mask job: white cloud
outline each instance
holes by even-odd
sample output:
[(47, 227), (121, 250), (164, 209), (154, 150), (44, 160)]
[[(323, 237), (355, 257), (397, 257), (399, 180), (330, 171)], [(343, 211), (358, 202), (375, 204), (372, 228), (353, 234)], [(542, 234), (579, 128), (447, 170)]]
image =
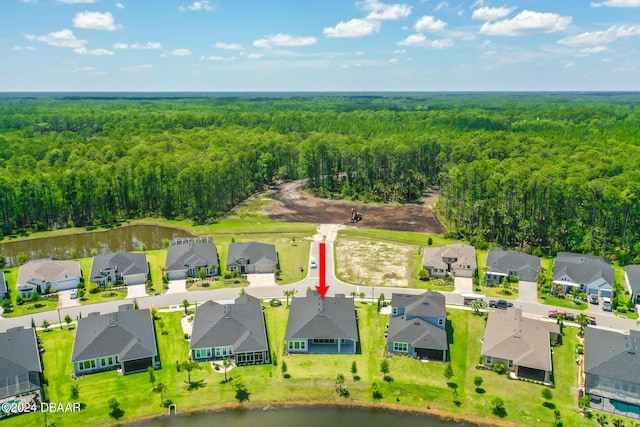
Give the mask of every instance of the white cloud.
[(78, 54), (83, 54), (99, 56), (107, 56), (114, 55), (114, 52), (110, 50), (101, 48), (88, 50), (84, 47), (82, 47), (74, 49), (74, 52)]
[(148, 42), (144, 44), (136, 43), (135, 43), (131, 45), (131, 49), (154, 50), (161, 49), (162, 47), (161, 43), (159, 42)]
[(438, 11), (444, 8), (449, 6), (448, 2), (446, 1), (442, 1), (444, 2), (440, 2), (435, 8), (434, 11)]
[(359, 2), (358, 5), (364, 10), (370, 12), (366, 19), (375, 20), (396, 20), (408, 17), (411, 13), (412, 7), (405, 4), (385, 4), (377, 0), (364, 0), (363, 2)]
[(214, 46), (219, 49), (234, 50), (239, 50), (243, 49), (242, 45), (241, 45), (237, 43), (232, 43), (216, 42)]
[(17, 46), (13, 46), (12, 50), (16, 51), (31, 50), (35, 50), (35, 48), (31, 46), (23, 46), (15, 45)]
[(191, 55), (191, 51), (187, 49), (174, 49), (171, 53), (172, 55), (177, 56), (187, 56)]
[(423, 16), (416, 22), (415, 27), (416, 32), (434, 32), (443, 31), (447, 25), (444, 21), (436, 19), (432, 16)]
[(347, 22), (343, 21), (339, 22), (335, 27), (326, 27), (323, 31), (324, 35), (328, 37), (343, 38), (355, 38), (367, 36), (380, 31), (381, 25), (379, 21), (370, 21), (372, 20), (354, 18)]
[(258, 59), (264, 56), (263, 54), (259, 53), (252, 53), (244, 54), (246, 53), (241, 53), (241, 55), (249, 59)]
[(153, 68), (153, 65), (149, 64), (142, 64), (138, 65), (135, 65), (128, 67), (123, 68), (124, 71), (141, 71), (148, 70)]
[(446, 39), (428, 40), (425, 35), (420, 33), (416, 33), (409, 36), (405, 39), (397, 43), (401, 46), (422, 47), (429, 47), (438, 49), (442, 49), (451, 47), (455, 44), (452, 39)]
[(608, 50), (605, 46), (599, 46), (590, 47), (581, 49), (580, 52), (584, 54), (592, 54), (604, 52)]
[(475, 10), (472, 15), (472, 19), (476, 20), (491, 21), (503, 18), (510, 14), (515, 8), (501, 7), (482, 7)]
[(265, 37), (254, 41), (253, 46), (261, 48), (271, 48), (275, 46), (282, 46), (291, 47), (306, 46), (314, 44), (318, 41), (315, 37), (297, 37), (287, 34), (278, 33), (280, 34), (270, 35)]
[(572, 17), (568, 16), (562, 16), (552, 13), (543, 13), (526, 10), (510, 19), (503, 20), (493, 23), (485, 22), (480, 29), (480, 33), (488, 35), (499, 36), (519, 36), (540, 33), (550, 33), (564, 30), (572, 21)]
[(604, 63), (605, 63), (613, 61), (610, 59), (612, 58), (604, 58), (600, 61)]
[(392, 53), (397, 54), (404, 54), (406, 53), (406, 49), (397, 49)]
[(566, 63), (563, 67), (564, 68), (571, 68), (575, 66), (575, 63), (571, 62)]
[(398, 59), (396, 58), (393, 58), (389, 59), (389, 62), (392, 63), (397, 63), (398, 61)]
[(79, 67), (74, 70), (76, 71), (93, 71), (94, 69), (95, 68), (90, 66), (87, 66), (83, 67)]
[(212, 5), (209, 0), (203, 0), (199, 1), (195, 1), (189, 5), (185, 7), (180, 5), (179, 10), (183, 12), (188, 10), (191, 11), (205, 11), (212, 12), (216, 10), (218, 6), (217, 4)]
[(640, 7), (640, 0), (606, 0), (600, 3), (592, 2), (591, 5), (593, 7), (610, 6), (608, 7)]
[(24, 3), (37, 4), (38, 2), (38, 0), (20, 0)]
[(73, 19), (74, 26), (78, 28), (98, 30), (105, 30), (112, 31), (118, 29), (120, 26), (115, 25), (113, 15), (109, 12), (103, 13), (97, 12), (86, 11), (77, 13)]
[(125, 8), (123, 4), (118, 2), (117, 4), (116, 2), (116, 7), (119, 9), (123, 9)]
[(39, 41), (55, 47), (76, 48), (84, 47), (87, 42), (86, 40), (77, 39), (71, 30), (67, 29), (64, 29), (59, 31), (50, 33), (46, 35), (40, 36), (29, 34), (25, 34), (25, 37), (29, 40)]
[(213, 55), (211, 56), (201, 56), (200, 60), (220, 61), (226, 62), (233, 61), (237, 59), (235, 56), (227, 57)]
[(128, 44), (124, 43), (115, 43), (113, 47), (115, 49), (127, 49), (129, 47)]
[(558, 41), (559, 44), (570, 46), (599, 45), (613, 42), (614, 41), (619, 38), (626, 38), (640, 35), (640, 26), (627, 26), (623, 25), (619, 26), (615, 25), (603, 31), (587, 32), (578, 35), (567, 37)]
[(69, 4), (88, 4), (95, 3), (95, 0), (57, 0), (58, 3)]

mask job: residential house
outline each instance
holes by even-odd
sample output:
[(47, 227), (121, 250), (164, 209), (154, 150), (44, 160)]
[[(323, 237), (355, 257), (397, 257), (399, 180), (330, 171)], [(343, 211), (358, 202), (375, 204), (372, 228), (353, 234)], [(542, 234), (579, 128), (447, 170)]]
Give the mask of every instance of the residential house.
[(539, 270), (541, 265), (541, 261), (539, 257), (527, 254), (522, 252), (510, 250), (503, 250), (502, 248), (494, 247), (490, 251), (487, 257), (486, 264), (488, 271), (484, 273), (486, 280), (492, 282), (499, 282), (510, 276), (515, 276), (522, 281), (535, 282)]
[[(21, 327), (16, 327), (0, 333), (0, 404), (7, 402), (14, 402), (19, 404), (38, 403), (42, 401), (41, 377), (42, 369), (39, 350), (34, 328), (25, 329)], [(0, 418), (6, 415), (0, 408)]]
[(76, 375), (87, 374), (106, 370), (117, 369), (121, 370), (122, 374), (126, 374), (143, 371), (150, 367), (157, 368), (159, 362), (156, 341), (151, 313), (149, 309), (135, 310), (133, 304), (127, 304), (119, 307), (117, 312), (105, 314), (91, 313), (87, 316), (79, 319), (74, 342), (71, 362)]
[(106, 286), (109, 284), (120, 285), (118, 284), (130, 285), (143, 284), (147, 282), (149, 271), (149, 267), (146, 254), (139, 253), (118, 252), (98, 255), (93, 257), (90, 278), (91, 282), (97, 283), (101, 286)]
[(277, 267), (278, 263), (278, 256), (274, 245), (254, 242), (247, 243), (232, 243), (229, 247), (227, 256), (226, 267), (227, 271), (237, 271), (242, 274), (257, 273), (273, 273)]
[(290, 306), (288, 323), (285, 338), (285, 349), (290, 353), (355, 354), (357, 350), (358, 336), (358, 329), (354, 302), (353, 298), (347, 298), (342, 294), (337, 294), (333, 297), (326, 296), (322, 299), (316, 291), (310, 289), (305, 297), (294, 297)]
[(624, 270), (625, 270), (625, 283), (630, 293), (632, 299), (636, 305), (640, 304), (640, 265), (627, 265)]
[(424, 270), (428, 270), (430, 276), (445, 276), (449, 275), (459, 277), (473, 277), (477, 267), (477, 265), (474, 247), (464, 244), (456, 243), (441, 247), (428, 248), (424, 250), (422, 265)]
[(0, 269), (0, 301), (1, 301), (6, 297), (8, 296), (8, 289), (6, 281), (4, 274), (4, 271)]
[(264, 316), (260, 300), (250, 295), (244, 294), (232, 302), (221, 304), (209, 301), (197, 307), (190, 342), (190, 349), (193, 360), (208, 360), (228, 358), (234, 358), (236, 365), (243, 365), (269, 363), (270, 356)]
[(568, 293), (577, 288), (579, 292), (589, 295), (597, 295), (600, 297), (612, 297), (614, 284), (614, 270), (608, 260), (599, 256), (560, 252), (555, 259), (553, 273), (553, 283), (562, 287), (563, 291)]
[(587, 327), (585, 331), (584, 365), (585, 379), (585, 392), (590, 398), (592, 408), (622, 415), (630, 415), (637, 418), (640, 411), (640, 331), (632, 330), (627, 333), (622, 333), (597, 328)]
[(499, 363), (504, 364), (513, 377), (530, 379), (543, 382), (548, 384), (553, 382), (553, 368), (551, 346), (551, 341), (557, 341), (560, 334), (559, 326), (555, 323), (545, 322), (540, 320), (524, 317), (521, 308), (509, 308), (505, 310), (496, 310), (489, 313), (481, 351), (484, 366), (492, 367)]
[(388, 351), (408, 354), (415, 358), (427, 359), (441, 361), (446, 361), (448, 353), (448, 344), (446, 328), (447, 315), (444, 295), (438, 292), (429, 291), (419, 295), (393, 293), (391, 305), (392, 311), (387, 334)]
[(211, 238), (193, 238), (189, 239), (181, 239), (170, 245), (168, 249), (165, 272), (169, 280), (183, 279), (190, 277), (197, 277), (199, 273), (200, 269), (204, 269), (206, 276), (210, 277), (218, 274), (219, 262), (218, 254), (216, 246)]
[(83, 280), (81, 270), (78, 261), (68, 260), (61, 260), (43, 259), (30, 261), (22, 265), (19, 270), (17, 282), (17, 289), (22, 297), (28, 297), (34, 290), (40, 294), (45, 294), (49, 292), (54, 288), (58, 291), (65, 290), (76, 289), (79, 283)]

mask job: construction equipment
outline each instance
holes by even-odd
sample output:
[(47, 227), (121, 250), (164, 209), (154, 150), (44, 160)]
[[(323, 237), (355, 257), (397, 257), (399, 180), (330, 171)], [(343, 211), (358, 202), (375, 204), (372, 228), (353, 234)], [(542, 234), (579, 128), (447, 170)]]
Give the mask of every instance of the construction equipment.
[(362, 220), (362, 215), (359, 211), (358, 213), (355, 208), (352, 208), (351, 214), (351, 218), (350, 222), (352, 223), (356, 223)]

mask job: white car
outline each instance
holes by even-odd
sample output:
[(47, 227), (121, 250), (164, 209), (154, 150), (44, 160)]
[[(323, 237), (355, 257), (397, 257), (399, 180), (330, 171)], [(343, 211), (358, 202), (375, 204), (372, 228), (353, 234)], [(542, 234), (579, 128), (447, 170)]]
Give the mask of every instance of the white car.
[(611, 299), (607, 297), (603, 297), (602, 300), (602, 307), (603, 311), (607, 311), (611, 312), (612, 310)]
[(78, 291), (76, 289), (72, 289), (74, 290), (71, 290), (70, 295), (70, 299), (77, 299), (78, 297)]
[(317, 264), (315, 260), (311, 260), (310, 263), (310, 268), (314, 269), (317, 268)]

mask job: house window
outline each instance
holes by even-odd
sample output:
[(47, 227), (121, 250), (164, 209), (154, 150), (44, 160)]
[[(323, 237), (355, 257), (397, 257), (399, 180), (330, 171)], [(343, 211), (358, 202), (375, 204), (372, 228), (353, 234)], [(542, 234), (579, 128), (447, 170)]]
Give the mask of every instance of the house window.
[(393, 307), (392, 310), (392, 314), (395, 315), (393, 316), (398, 315), (398, 309), (397, 307)]
[(508, 363), (508, 369), (513, 369), (514, 366), (513, 361), (514, 360), (509, 360)]
[(492, 357), (490, 356), (486, 356), (486, 363), (487, 365), (491, 365), (492, 363)]
[(394, 342), (393, 347), (393, 351), (398, 352), (407, 352), (408, 348), (408, 344), (406, 343), (398, 342)]
[(334, 344), (336, 340), (332, 339), (313, 339), (313, 343), (316, 344)]
[(306, 348), (306, 340), (289, 340), (287, 346), (289, 350), (305, 350)]
[(197, 359), (198, 358), (210, 358), (212, 354), (212, 352), (211, 348), (207, 348), (205, 349), (196, 349), (195, 354)]
[(444, 326), (444, 319), (442, 318), (438, 318), (438, 326)]

